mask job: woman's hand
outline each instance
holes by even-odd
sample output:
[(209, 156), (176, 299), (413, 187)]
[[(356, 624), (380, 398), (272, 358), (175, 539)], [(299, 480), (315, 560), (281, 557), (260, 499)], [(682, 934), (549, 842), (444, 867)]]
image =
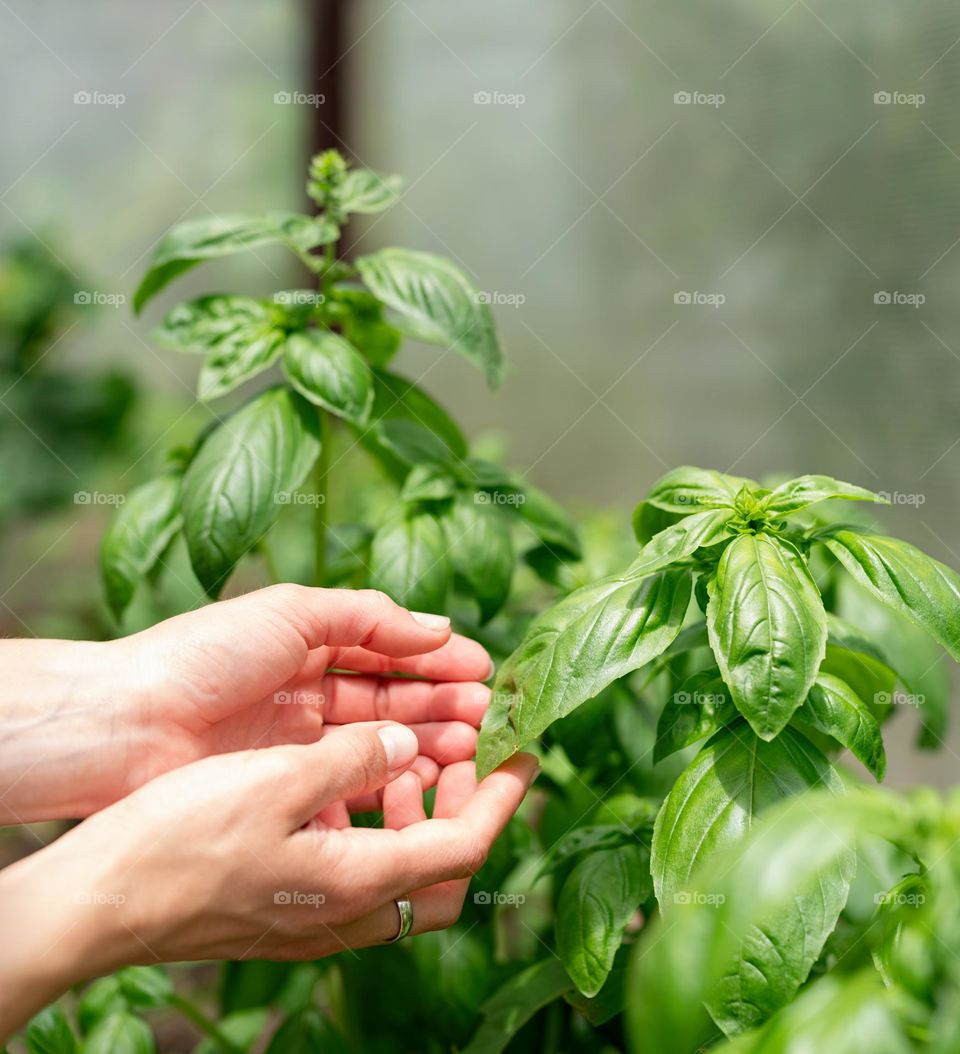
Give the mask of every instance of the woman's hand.
[[(178, 616), (134, 636), (103, 644), (56, 641), (0, 641), (5, 676), (0, 695), (4, 734), (0, 741), (0, 823), (88, 816), (164, 772), (210, 755), (282, 744), (307, 744), (319, 739), (321, 728), (377, 719), (394, 719), (409, 725), (419, 737), (419, 757), (413, 766), (425, 787), (436, 782), (441, 766), (470, 758), (490, 692), (481, 683), (493, 670), (482, 646), (450, 633), (448, 619), (406, 611), (378, 592), (275, 586)], [(426, 680), (400, 679), (396, 675), (415, 675)]]
[[(471, 763), (450, 765), (440, 776), (433, 819), (424, 819), (420, 781), (408, 772), (420, 748), (413, 732), (401, 725), (379, 721), (342, 728), (309, 745), (280, 746), (207, 758), (165, 774), (88, 819), (53, 844), (0, 872), (0, 988), (8, 994), (0, 1019), (0, 1036), (9, 1034), (34, 1011), (81, 978), (130, 963), (217, 958), (310, 959), (391, 939), (400, 926), (394, 899), (409, 895), (414, 906), (414, 933), (446, 927), (458, 917), (470, 875), (481, 866), (492, 843), (519, 804), (536, 771), (535, 758), (519, 754), (477, 786)], [(344, 802), (377, 793), (383, 787), (386, 829), (350, 828)]]

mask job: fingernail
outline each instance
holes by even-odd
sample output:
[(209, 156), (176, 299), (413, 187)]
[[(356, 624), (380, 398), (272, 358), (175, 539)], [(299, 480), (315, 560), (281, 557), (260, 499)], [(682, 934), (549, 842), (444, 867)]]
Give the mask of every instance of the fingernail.
[(414, 760), (417, 755), (419, 748), (417, 736), (410, 728), (399, 724), (386, 725), (378, 730), (378, 735), (384, 747), (389, 772), (393, 772), (406, 766)]
[(488, 670), (486, 674), (481, 680), (487, 680), (491, 678), (494, 674), (496, 668), (492, 657), (489, 661), (489, 665)]
[(418, 623), (426, 628), (433, 630), (441, 630), (449, 628), (450, 624), (450, 619), (446, 616), (432, 614), (414, 611), (410, 613), (413, 619)]

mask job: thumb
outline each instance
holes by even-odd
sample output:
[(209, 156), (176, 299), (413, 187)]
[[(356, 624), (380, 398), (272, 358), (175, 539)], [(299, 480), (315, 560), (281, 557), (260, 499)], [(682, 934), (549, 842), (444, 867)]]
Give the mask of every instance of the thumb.
[(345, 726), (327, 734), (318, 742), (307, 746), (292, 748), (301, 754), (299, 787), (301, 792), (294, 796), (293, 805), (297, 822), (303, 823), (328, 804), (361, 796), (380, 789), (407, 769), (417, 757), (419, 746), (416, 734), (408, 726), (394, 722), (365, 722)]

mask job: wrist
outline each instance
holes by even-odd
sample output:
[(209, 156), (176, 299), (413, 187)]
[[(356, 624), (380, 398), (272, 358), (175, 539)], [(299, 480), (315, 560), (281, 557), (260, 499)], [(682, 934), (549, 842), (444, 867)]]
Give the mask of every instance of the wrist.
[(0, 664), (5, 672), (0, 689), (0, 715), (5, 733), (0, 738), (0, 824), (83, 817), (107, 804), (117, 796), (111, 789), (124, 772), (130, 738), (136, 734), (123, 694), (123, 678), (117, 672), (116, 645), (109, 643), (51, 640), (0, 640)]
[(5, 992), (0, 1004), (0, 1044), (35, 1014), (80, 981), (106, 973), (137, 958), (130, 933), (123, 921), (124, 897), (98, 862), (106, 857), (92, 853), (72, 854), (73, 831), (62, 839), (0, 871), (0, 930), (5, 934), (0, 946), (0, 991)]

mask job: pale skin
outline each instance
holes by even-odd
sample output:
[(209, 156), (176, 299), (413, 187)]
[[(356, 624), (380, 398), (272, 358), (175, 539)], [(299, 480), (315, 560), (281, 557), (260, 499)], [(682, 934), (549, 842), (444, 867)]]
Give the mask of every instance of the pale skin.
[[(479, 725), (489, 697), (490, 658), (478, 644), (451, 633), (448, 620), (411, 613), (375, 592), (276, 586), (169, 620), (140, 634), (103, 644), (36, 640), (0, 641), (0, 824), (85, 816), (84, 821), (48, 846), (0, 872), (0, 1039), (7, 1038), (33, 1014), (76, 982), (127, 964), (221, 958), (311, 959), (388, 940), (398, 932), (397, 897), (409, 896), (414, 906), (414, 933), (448, 927), (459, 917), (469, 880), (520, 803), (537, 769), (533, 757), (519, 754), (478, 785), (472, 760)], [(384, 829), (352, 828), (349, 813), (355, 809), (383, 809)], [(425, 818), (423, 789), (437, 785), (432, 819)]]

